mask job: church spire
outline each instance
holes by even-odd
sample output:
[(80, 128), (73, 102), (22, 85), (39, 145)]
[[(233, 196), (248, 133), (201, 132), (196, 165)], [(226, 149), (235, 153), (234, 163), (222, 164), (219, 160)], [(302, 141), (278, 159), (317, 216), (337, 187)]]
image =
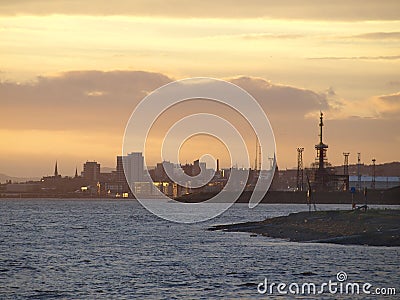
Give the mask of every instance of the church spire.
[(78, 177), (78, 173), (77, 168), (76, 166), (75, 177), (76, 179)]
[(55, 164), (54, 177), (58, 177), (59, 173), (58, 175), (58, 169), (57, 160)]

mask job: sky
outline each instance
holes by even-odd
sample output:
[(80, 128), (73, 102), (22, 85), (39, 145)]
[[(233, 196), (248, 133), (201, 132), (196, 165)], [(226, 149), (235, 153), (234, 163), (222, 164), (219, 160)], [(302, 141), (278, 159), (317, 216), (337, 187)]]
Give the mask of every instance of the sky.
[[(155, 0), (141, 1), (127, 1), (19, 0), (21, 1), (0, 1), (0, 172), (12, 176), (40, 176), (52, 174), (56, 159), (62, 175), (73, 175), (77, 166), (79, 171), (86, 160), (95, 160), (108, 167), (115, 167), (117, 155), (121, 154), (123, 133), (130, 115), (141, 100), (153, 90), (174, 80), (192, 77), (211, 77), (227, 80), (245, 89), (258, 101), (270, 120), (276, 138), (278, 166), (282, 169), (296, 167), (297, 147), (304, 147), (304, 158), (306, 167), (315, 160), (314, 146), (318, 140), (318, 114), (322, 109), (325, 117), (325, 142), (329, 145), (328, 158), (333, 165), (343, 164), (343, 152), (350, 152), (350, 163), (356, 163), (357, 152), (361, 152), (362, 162), (369, 164), (374, 157), (378, 163), (399, 161), (400, 135), (400, 21), (398, 15), (399, 1), (349, 0), (345, 1), (285, 0), (281, 1), (251, 0), (232, 5), (232, 1)], [(226, 167), (229, 161), (221, 143), (206, 137), (197, 137), (182, 147), (181, 162), (192, 161), (204, 152), (213, 151)], [(166, 114), (160, 122), (160, 129), (168, 125), (168, 117), (209, 110), (221, 112), (227, 118), (235, 119), (232, 113), (210, 103), (198, 105), (193, 103)], [(148, 157), (149, 165), (157, 162), (156, 148)], [(153, 137), (154, 147), (160, 143), (162, 136), (157, 130)]]

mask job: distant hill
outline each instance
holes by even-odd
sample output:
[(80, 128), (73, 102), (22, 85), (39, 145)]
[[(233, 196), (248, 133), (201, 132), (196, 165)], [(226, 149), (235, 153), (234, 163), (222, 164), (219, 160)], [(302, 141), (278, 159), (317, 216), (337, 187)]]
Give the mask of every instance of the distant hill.
[(9, 176), (5, 174), (0, 173), (0, 183), (4, 183), (9, 180), (10, 180), (14, 183), (19, 182), (33, 181), (37, 181), (41, 179), (37, 177), (15, 177)]
[[(400, 162), (390, 162), (392, 163), (376, 164), (375, 169), (375, 175), (378, 176), (389, 176), (400, 177)], [(363, 175), (367, 175), (372, 176), (372, 168), (373, 168), (372, 164), (361, 164), (360, 169), (360, 173)], [(357, 164), (351, 164), (353, 165), (349, 165), (349, 174), (352, 175), (357, 175)], [(339, 174), (343, 173), (343, 166), (336, 166), (335, 168), (337, 172), (337, 174)]]

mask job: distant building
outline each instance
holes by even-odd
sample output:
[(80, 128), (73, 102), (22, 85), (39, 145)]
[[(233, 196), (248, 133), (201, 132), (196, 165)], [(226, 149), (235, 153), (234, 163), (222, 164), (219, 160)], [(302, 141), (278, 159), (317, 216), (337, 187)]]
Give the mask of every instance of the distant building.
[(192, 177), (197, 176), (201, 173), (201, 169), (206, 170), (206, 163), (202, 162), (198, 161), (200, 160), (196, 160), (192, 163), (194, 164), (186, 164), (181, 166), (185, 174)]
[(89, 162), (84, 163), (83, 168), (82, 177), (86, 180), (90, 182), (96, 182), (100, 180), (100, 164), (94, 161), (92, 162), (87, 161)]
[(126, 181), (123, 164), (123, 156), (117, 156), (116, 173), (116, 182), (120, 184), (124, 184)]
[(58, 163), (57, 161), (55, 162), (54, 175), (52, 176), (46, 176), (42, 177), (41, 181), (44, 182), (48, 182), (53, 183), (61, 180), (62, 178), (62, 177), (58, 172)]
[(6, 185), (6, 192), (13, 193), (22, 193), (35, 192), (39, 192), (40, 190), (40, 183), (10, 183)]
[(156, 167), (154, 171), (154, 181), (170, 181), (168, 174), (170, 174), (170, 175), (174, 173), (174, 168), (175, 168), (174, 164), (168, 161), (164, 161), (161, 163), (157, 163)]
[[(133, 152), (125, 156), (122, 157), (123, 163), (123, 168), (125, 172), (126, 178), (129, 184), (130, 183), (139, 182), (143, 182), (144, 178), (144, 158), (141, 152)], [(117, 164), (118, 166), (118, 161)], [(118, 174), (118, 169), (117, 172)]]
[[(375, 189), (385, 189), (392, 188), (398, 186), (400, 186), (400, 177), (390, 176), (376, 176), (375, 179)], [(366, 189), (371, 189), (373, 186), (373, 177), (371, 176), (363, 176), (365, 175), (361, 176), (361, 189), (368, 188)], [(349, 176), (349, 179), (350, 187), (357, 187), (358, 185), (358, 176)]]
[(126, 156), (117, 156), (116, 163), (116, 169), (113, 173), (111, 177), (105, 184), (105, 191), (107, 195), (107, 196), (118, 197), (127, 197), (128, 195), (132, 196), (132, 194), (129, 186), (128, 185), (125, 175), (124, 168), (124, 161), (126, 158)]

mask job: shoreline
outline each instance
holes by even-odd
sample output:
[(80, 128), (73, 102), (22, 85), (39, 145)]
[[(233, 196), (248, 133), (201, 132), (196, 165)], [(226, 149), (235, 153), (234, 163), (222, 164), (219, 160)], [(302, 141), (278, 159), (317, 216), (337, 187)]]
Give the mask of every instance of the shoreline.
[(244, 232), (276, 238), (285, 239), (292, 242), (325, 243), (329, 243), (345, 245), (362, 245), (377, 246), (400, 247), (400, 210), (396, 209), (370, 209), (366, 212), (358, 210), (350, 210), (320, 211), (292, 213), (286, 216), (271, 218), (256, 222), (250, 222), (211, 226), (208, 230), (212, 231), (219, 230), (231, 232)]
[[(357, 192), (353, 194), (349, 192), (315, 192), (311, 200), (311, 204), (347, 204), (351, 205), (353, 202), (358, 205), (362, 205), (366, 203), (376, 205), (400, 205), (400, 185), (399, 187), (383, 190), (372, 190), (368, 191), (368, 199), (365, 199), (363, 193)], [(112, 197), (105, 195), (92, 194), (56, 193), (43, 194), (39, 193), (0, 193), (0, 199), (15, 198), (25, 199), (30, 198), (44, 199), (48, 198), (53, 199), (68, 199), (75, 198), (92, 200), (93, 199), (136, 199), (131, 195), (128, 197)], [(262, 198), (260, 204), (308, 204), (307, 192), (303, 191), (269, 191), (265, 194), (259, 196)], [(219, 193), (217, 192), (200, 192), (198, 193), (193, 193), (174, 198), (174, 200), (184, 203), (196, 203), (208, 201)], [(243, 191), (235, 202), (238, 203), (248, 203), (254, 191)], [(231, 199), (237, 197), (237, 194), (227, 191), (223, 191), (226, 199)], [(217, 201), (211, 200), (212, 203), (218, 203)], [(149, 199), (153, 196), (149, 195)], [(161, 199), (156, 197), (155, 199)]]
[[(351, 204), (353, 202), (359, 205), (368, 202), (368, 204), (387, 205), (400, 205), (400, 185), (399, 187), (383, 190), (369, 190), (367, 200), (362, 192), (357, 192), (353, 194), (348, 191), (328, 192), (314, 192), (311, 202), (317, 204)], [(263, 195), (260, 203), (285, 203), (292, 204), (296, 203), (301, 204), (308, 204), (307, 191), (270, 191)], [(193, 193), (179, 197), (175, 200), (182, 202), (191, 203), (203, 202), (217, 195), (219, 193), (205, 192), (200, 193)], [(242, 203), (248, 203), (254, 191), (244, 191), (235, 202)], [(232, 192), (225, 191), (227, 199), (231, 199), (234, 194), (228, 195)]]
[[(0, 197), (0, 202), (9, 200), (13, 201), (24, 200), (31, 201), (40, 200), (63, 201), (67, 200), (76, 201), (127, 201), (125, 202), (134, 201), (140, 201), (135, 198), (125, 198), (121, 197), (117, 198), (107, 197)], [(388, 204), (376, 203), (372, 202), (367, 205), (373, 209), (384, 209), (395, 210), (400, 208), (400, 203), (394, 203)], [(306, 203), (301, 203), (293, 202), (295, 203), (285, 202), (261, 202), (257, 205), (299, 205), (306, 206)], [(344, 203), (337, 201), (339, 202), (317, 203), (316, 202), (316, 206), (323, 205), (345, 205), (349, 208), (351, 207), (351, 203)], [(171, 200), (165, 201), (165, 199), (155, 198), (150, 198), (141, 200), (148, 201), (155, 201), (172, 202)], [(248, 202), (237, 201), (233, 203), (235, 204), (248, 205)], [(226, 203), (224, 202), (208, 202), (211, 204)], [(177, 201), (179, 202), (189, 204), (197, 202), (185, 202)], [(361, 204), (356, 206), (361, 206), (362, 202)], [(176, 201), (176, 199), (171, 199)]]

